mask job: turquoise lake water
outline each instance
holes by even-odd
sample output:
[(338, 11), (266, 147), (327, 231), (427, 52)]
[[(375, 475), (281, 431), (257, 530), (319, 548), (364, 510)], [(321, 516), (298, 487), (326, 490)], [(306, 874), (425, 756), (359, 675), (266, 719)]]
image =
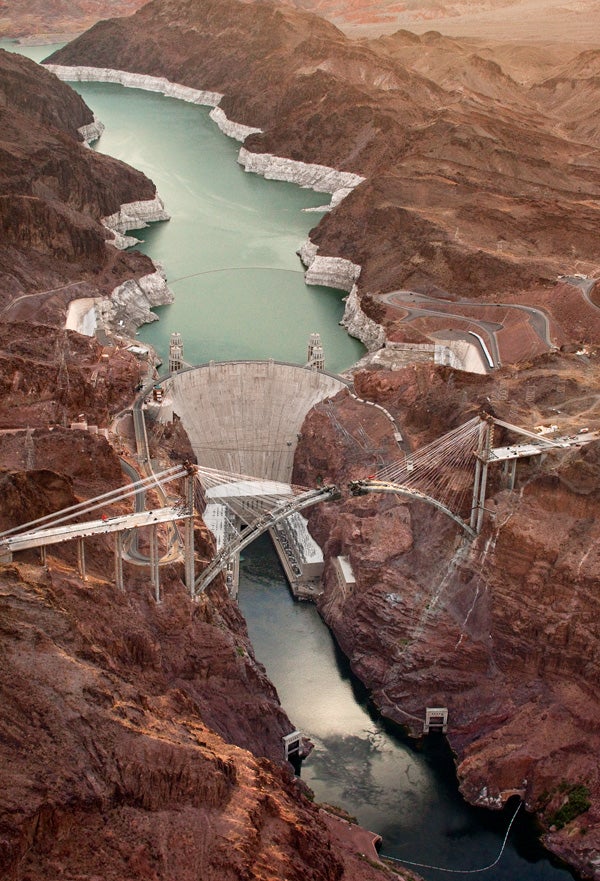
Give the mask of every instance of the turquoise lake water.
[[(359, 358), (363, 348), (339, 327), (343, 293), (305, 286), (296, 250), (320, 215), (302, 213), (301, 208), (322, 205), (326, 196), (246, 174), (235, 162), (239, 145), (223, 136), (208, 118), (208, 110), (153, 94), (107, 84), (76, 84), (77, 89), (108, 128), (97, 147), (141, 169), (152, 178), (174, 219), (143, 231), (144, 251), (164, 264), (178, 302), (160, 310), (161, 321), (143, 330), (140, 336), (165, 355), (171, 330), (182, 332), (188, 361), (270, 357), (303, 363), (308, 333), (319, 330), (323, 338), (329, 370), (341, 370)], [(316, 745), (301, 774), (314, 790), (317, 800), (341, 805), (382, 838), (384, 854), (451, 869), (451, 874), (426, 867), (418, 870), (427, 880), (481, 878), (487, 881), (568, 881), (572, 873), (552, 863), (537, 843), (532, 823), (521, 810), (499, 864), (481, 874), (472, 871), (495, 861), (514, 805), (500, 814), (471, 808), (460, 798), (450, 756), (442, 739), (433, 737), (417, 748), (378, 716), (313, 606), (293, 602), (271, 544), (264, 536), (243, 553), (239, 601), (259, 660), (264, 663), (292, 720)], [(18, 47), (36, 61), (46, 57), (53, 47)]]
[[(323, 214), (302, 211), (329, 203), (329, 195), (246, 173), (236, 160), (240, 144), (222, 134), (209, 117), (209, 108), (114, 84), (78, 83), (73, 85), (107, 128), (94, 148), (127, 162), (152, 178), (172, 220), (150, 226), (136, 234), (144, 240), (138, 248), (163, 265), (176, 299), (174, 304), (156, 309), (161, 321), (140, 328), (139, 340), (150, 343), (165, 360), (171, 331), (182, 332), (185, 360), (193, 364), (211, 360), (272, 358), (305, 364), (308, 337), (314, 330), (321, 334), (328, 369), (336, 373), (350, 366), (364, 354), (364, 347), (340, 328), (345, 292), (305, 284), (302, 265), (296, 252)], [(56, 46), (19, 47), (3, 42), (1, 47), (17, 49), (37, 61), (47, 57)]]

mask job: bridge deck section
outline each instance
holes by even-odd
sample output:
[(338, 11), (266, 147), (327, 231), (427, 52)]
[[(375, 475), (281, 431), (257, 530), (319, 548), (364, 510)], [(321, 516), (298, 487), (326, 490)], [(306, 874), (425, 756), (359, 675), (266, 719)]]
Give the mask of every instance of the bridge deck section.
[(153, 525), (182, 519), (182, 514), (180, 510), (169, 507), (114, 517), (105, 520), (101, 519), (79, 524), (72, 524), (25, 533), (21, 536), (9, 537), (0, 542), (0, 552), (14, 552), (22, 550), (56, 544), (74, 539), (122, 531), (133, 528)]

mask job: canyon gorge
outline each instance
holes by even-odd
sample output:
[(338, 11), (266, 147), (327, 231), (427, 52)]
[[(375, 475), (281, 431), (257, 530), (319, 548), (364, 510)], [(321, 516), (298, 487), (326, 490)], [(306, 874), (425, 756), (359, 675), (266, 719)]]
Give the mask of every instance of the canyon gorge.
[[(599, 131), (594, 113), (600, 52), (575, 45), (524, 55), (523, 46), (403, 31), (351, 39), (331, 22), (289, 5), (208, 0), (154, 0), (129, 17), (100, 22), (48, 59), (49, 65), (123, 71), (222, 96), (215, 102), (243, 146), (246, 168), (272, 157), (345, 174), (328, 191), (344, 187), (344, 198), (315, 225), (302, 257), (319, 281), (347, 287), (356, 332), (371, 350), (407, 351), (480, 328), (497, 347), (494, 369), (474, 374), (407, 357), (392, 370), (368, 359), (351, 372), (356, 396), (385, 407), (401, 427), (407, 450), (417, 449), (482, 412), (527, 428), (556, 422), (562, 432), (598, 428), (600, 322), (596, 231), (600, 182)], [(164, 568), (165, 602), (155, 606), (144, 570), (126, 565), (127, 591), (119, 595), (106, 576), (112, 551), (107, 538), (90, 541), (87, 584), (75, 576), (75, 551), (66, 544), (44, 569), (31, 551), (0, 567), (3, 670), (1, 866), (7, 879), (61, 877), (361, 879), (367, 881), (395, 871), (356, 852), (345, 822), (321, 810), (281, 760), (281, 737), (292, 728), (250, 645), (243, 620), (221, 579), (195, 604), (186, 596), (179, 563)], [(595, 442), (520, 463), (515, 491), (491, 474), (483, 532), (465, 544), (451, 521), (431, 508), (393, 496), (344, 498), (309, 514), (310, 529), (324, 550), (326, 565), (319, 610), (382, 713), (418, 737), (423, 706), (446, 706), (461, 791), (468, 801), (495, 809), (515, 794), (538, 816), (545, 845), (586, 878), (600, 878), (600, 624), (600, 452)], [(50, 72), (3, 50), (0, 54), (2, 145), (0, 219), (1, 530), (124, 483), (119, 457), (136, 460), (126, 441), (68, 429), (81, 412), (100, 427), (129, 407), (146, 368), (127, 347), (138, 324), (171, 295), (156, 266), (140, 253), (115, 247), (129, 230), (168, 216), (152, 181), (83, 145), (96, 123), (82, 101)], [(341, 391), (327, 407), (316, 405), (302, 427), (293, 473), (297, 483), (348, 485), (398, 454), (392, 424), (380, 411)], [(70, 302), (77, 300), (105, 303), (106, 329), (94, 339), (64, 328)], [(150, 437), (156, 460), (185, 461), (192, 453), (180, 424)], [(212, 536), (198, 517), (196, 532), (198, 569), (215, 553)], [(333, 560), (342, 554), (350, 559), (357, 586), (347, 591), (336, 578)], [(562, 812), (584, 788), (586, 796), (570, 816)], [(131, 303), (142, 301), (139, 319), (131, 319)], [(376, 455), (358, 441), (363, 431)]]

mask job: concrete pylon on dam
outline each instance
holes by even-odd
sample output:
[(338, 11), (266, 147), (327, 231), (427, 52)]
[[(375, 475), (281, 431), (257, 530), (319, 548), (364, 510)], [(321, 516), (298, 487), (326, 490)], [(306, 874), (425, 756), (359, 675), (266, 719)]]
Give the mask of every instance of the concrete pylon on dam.
[(295, 449), (305, 416), (316, 403), (337, 393), (349, 385), (340, 378), (316, 369), (272, 361), (248, 361), (214, 362), (175, 373), (162, 381), (163, 397), (157, 417), (160, 422), (169, 422), (178, 417), (186, 430), (199, 465), (289, 483), (291, 479)]

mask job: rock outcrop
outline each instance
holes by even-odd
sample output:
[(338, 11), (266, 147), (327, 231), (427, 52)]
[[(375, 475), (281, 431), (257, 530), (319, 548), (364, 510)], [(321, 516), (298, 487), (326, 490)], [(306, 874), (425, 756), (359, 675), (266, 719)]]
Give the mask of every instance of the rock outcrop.
[(269, 154), (258, 154), (241, 147), (238, 160), (245, 170), (259, 174), (268, 179), (292, 182), (304, 187), (313, 189), (318, 192), (332, 193), (332, 208), (336, 205), (356, 186), (364, 180), (362, 176), (347, 172), (339, 171), (334, 168), (313, 163), (308, 163)]
[(341, 258), (323, 257), (318, 254), (318, 249), (312, 242), (308, 241), (300, 249), (298, 253), (307, 270), (305, 276), (307, 284), (311, 284), (328, 286), (351, 292), (356, 286), (356, 282), (360, 275), (361, 267)]
[(362, 309), (356, 286), (353, 286), (346, 301), (342, 323), (349, 334), (359, 339), (369, 352), (375, 351), (383, 346), (385, 339), (385, 330), (379, 323), (368, 317)]
[[(448, 738), (456, 757), (461, 790), (471, 802), (495, 808), (517, 793), (545, 827), (544, 842), (588, 878), (599, 878), (600, 828), (600, 778), (595, 757), (600, 747), (600, 707), (595, 686), (600, 670), (597, 594), (600, 461), (597, 442), (519, 465), (515, 491), (506, 490), (500, 473), (491, 468), (484, 529), (474, 542), (463, 542), (453, 522), (426, 505), (370, 495), (310, 512), (310, 530), (326, 550), (325, 591), (318, 603), (322, 614), (382, 712), (419, 736), (426, 706), (441, 706), (449, 709)], [(467, 375), (421, 363), (392, 373), (382, 369), (356, 373), (355, 386), (361, 397), (385, 406), (398, 422), (407, 448), (417, 449), (484, 408), (515, 424), (559, 420), (563, 431), (593, 415), (599, 365), (596, 351), (582, 374), (576, 356), (552, 355), (519, 372), (506, 370), (495, 379)], [(318, 476), (341, 485), (377, 469), (377, 456), (351, 440), (358, 424), (367, 425), (371, 448), (386, 462), (395, 459), (393, 428), (382, 415), (358, 416), (355, 400), (340, 395), (334, 400), (335, 419), (325, 408), (315, 408), (303, 425), (293, 480), (309, 484)], [(344, 586), (336, 573), (332, 558), (347, 555), (357, 583)], [(449, 472), (444, 478), (450, 487), (458, 476)]]
[(210, 118), (214, 121), (221, 131), (229, 137), (242, 142), (251, 134), (260, 133), (260, 129), (251, 126), (247, 126), (236, 123), (228, 119), (223, 110), (216, 105), (210, 113)]
[(130, 230), (144, 228), (151, 222), (170, 220), (169, 214), (165, 211), (164, 204), (157, 194), (154, 199), (121, 204), (118, 211), (102, 219), (102, 223), (112, 231), (122, 234)]
[(22, 56), (0, 51), (0, 65), (3, 73), (2, 146), (5, 158), (0, 171), (2, 194), (0, 198), (0, 274), (2, 285), (1, 306), (4, 320), (21, 321), (32, 316), (59, 327), (63, 322), (67, 303), (73, 298), (106, 296), (127, 280), (147, 276), (156, 271), (150, 260), (138, 253), (121, 254), (108, 244), (113, 234), (107, 231), (107, 225), (122, 231), (147, 221), (167, 218), (152, 181), (123, 163), (85, 148), (82, 139), (98, 133), (97, 121), (78, 95), (45, 70)]
[(108, 302), (104, 301), (101, 305), (101, 323), (104, 328), (123, 333), (130, 337), (134, 335), (136, 328), (143, 325), (159, 319), (152, 310), (154, 307), (171, 303), (174, 299), (172, 293), (167, 284), (165, 276), (162, 270), (158, 269), (154, 272), (138, 279), (129, 279), (114, 289)]
[(54, 64), (47, 64), (48, 69), (52, 71), (59, 79), (80, 82), (107, 82), (120, 84), (125, 87), (136, 88), (160, 93), (166, 96), (183, 100), (190, 103), (195, 103), (210, 106), (217, 106), (223, 95), (216, 92), (196, 89), (177, 83), (171, 82), (166, 78), (131, 72), (132, 71), (109, 68), (84, 66), (66, 66)]

